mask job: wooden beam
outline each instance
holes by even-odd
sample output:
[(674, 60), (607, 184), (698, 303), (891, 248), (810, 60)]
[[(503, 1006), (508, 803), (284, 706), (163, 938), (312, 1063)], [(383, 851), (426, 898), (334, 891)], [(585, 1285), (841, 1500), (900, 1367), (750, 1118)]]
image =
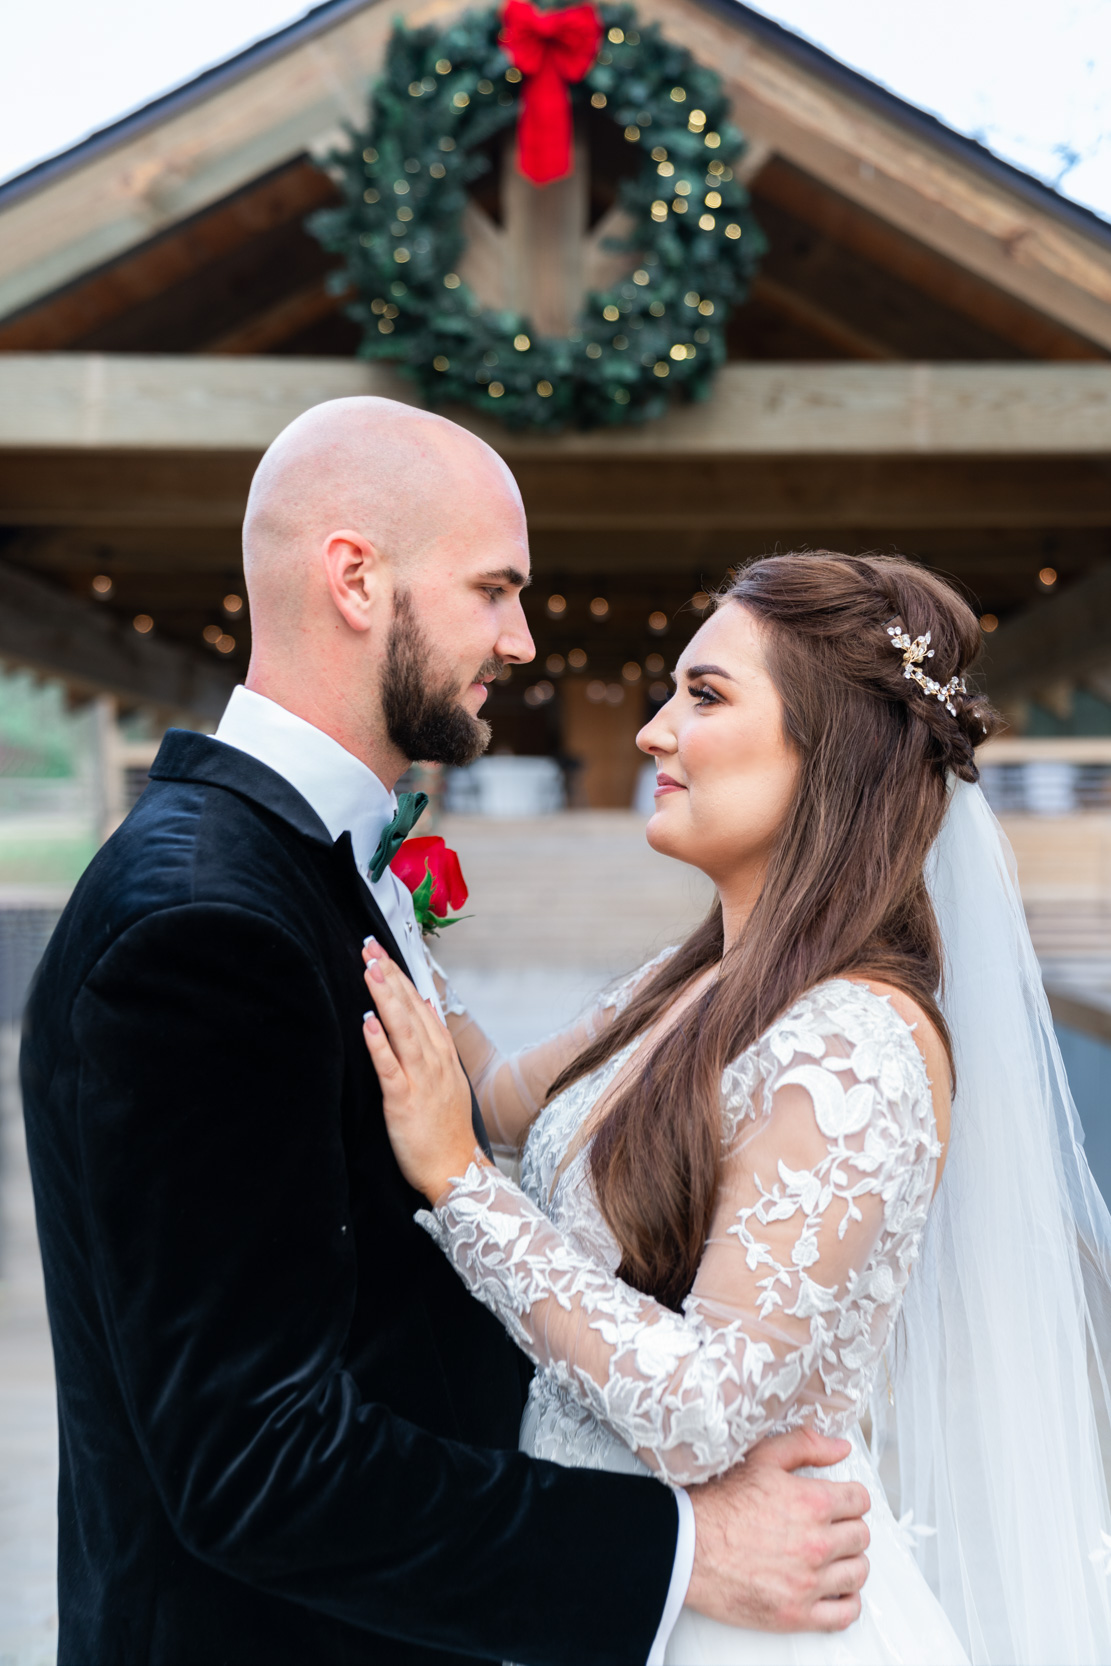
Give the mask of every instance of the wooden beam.
[(992, 698), (1009, 705), (1061, 681), (1075, 684), (1091, 673), (1106, 669), (1111, 661), (1111, 562), (1103, 562), (1067, 588), (1041, 599), (1004, 623), (987, 640), (984, 663), (987, 686)]
[(161, 529), (236, 529), (241, 525), (250, 482), (261, 453), (258, 448), (249, 452), (137, 452), (82, 450), (0, 451), (0, 525), (25, 527), (143, 529), (156, 536)]
[[(1107, 455), (1111, 450), (1111, 366), (1100, 364), (733, 364), (722, 368), (710, 399), (696, 405), (676, 405), (660, 422), (599, 432), (542, 436), (510, 434), (493, 420), (451, 412), (510, 459), (530, 456), (823, 455), (920, 456)], [(337, 359), (69, 354), (0, 355), (0, 449), (261, 450), (299, 413), (323, 400), (375, 392), (417, 404), (416, 389), (388, 368)]]
[(817, 543), (836, 539), (844, 529), (866, 537), (869, 528), (915, 530), (923, 538), (933, 528), (1111, 528), (1111, 461), (1088, 458), (922, 458), (802, 456), (645, 455), (551, 456), (508, 454), (534, 532), (577, 534), (584, 531), (635, 532), (655, 539), (669, 534), (680, 539), (697, 532), (721, 535), (773, 529), (772, 545), (792, 528), (798, 542)]
[[(914, 531), (924, 540), (929, 529), (1063, 529), (1111, 527), (1111, 460), (1098, 457), (925, 457), (707, 454), (616, 451), (599, 442), (593, 455), (552, 446), (545, 452), (502, 446), (521, 488), (534, 534), (638, 534), (651, 541), (691, 539), (746, 532), (813, 542), (850, 532), (858, 540)], [(233, 530), (239, 526), (259, 452), (81, 450), (0, 450), (0, 526), (144, 529), (155, 546), (161, 527), (175, 535), (187, 528)], [(735, 557), (719, 539), (722, 566)]]
[(148, 703), (201, 720), (218, 719), (237, 679), (229, 668), (152, 634), (142, 635), (90, 602), (85, 603), (44, 581), (6, 564), (0, 564), (0, 658), (14, 666), (27, 667), (62, 680), (77, 695), (110, 692), (129, 702)]

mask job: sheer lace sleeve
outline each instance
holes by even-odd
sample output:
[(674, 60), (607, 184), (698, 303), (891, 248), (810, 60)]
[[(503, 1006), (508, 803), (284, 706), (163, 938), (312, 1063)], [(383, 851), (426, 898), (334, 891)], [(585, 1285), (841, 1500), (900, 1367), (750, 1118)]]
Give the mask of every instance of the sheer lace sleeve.
[(528, 1198), (496, 1172), (476, 1164), (422, 1220), (473, 1293), (498, 1315), (519, 1345), (658, 1473), (679, 1485), (703, 1480), (730, 1467), (764, 1434), (804, 1422), (838, 1433), (862, 1408), (925, 1223), (938, 1151), (925, 1066), (908, 1028), (885, 1000), (852, 983), (837, 982), (813, 991), (724, 1074), (722, 1088), (725, 1153), (716, 1215), (695, 1285), (679, 1314), (631, 1288), (572, 1245)]
[(629, 1000), (636, 987), (675, 951), (669, 948), (615, 988), (599, 997), (575, 1024), (513, 1054), (502, 1054), (451, 988), (450, 980), (426, 947), (426, 954), (440, 995), (448, 1026), (478, 1099), (493, 1149), (513, 1153), (547, 1096), (551, 1084), (563, 1069), (595, 1038)]

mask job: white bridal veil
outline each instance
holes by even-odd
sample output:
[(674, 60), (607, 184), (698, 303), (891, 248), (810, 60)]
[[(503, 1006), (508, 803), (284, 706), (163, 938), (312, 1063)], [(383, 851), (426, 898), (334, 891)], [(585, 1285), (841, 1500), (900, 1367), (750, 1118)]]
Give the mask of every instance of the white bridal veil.
[(953, 1036), (957, 1082), (948, 1159), (888, 1356), (892, 1389), (879, 1385), (874, 1423), (885, 1472), (896, 1468), (899, 1512), (913, 1511), (920, 1561), (974, 1662), (997, 1666), (1111, 1662), (1111, 1526), (1107, 1462), (1111, 1454), (1111, 1218), (1090, 1171), (1018, 891), (1010, 848), (980, 789), (958, 781), (926, 871), (946, 954), (942, 1006)]

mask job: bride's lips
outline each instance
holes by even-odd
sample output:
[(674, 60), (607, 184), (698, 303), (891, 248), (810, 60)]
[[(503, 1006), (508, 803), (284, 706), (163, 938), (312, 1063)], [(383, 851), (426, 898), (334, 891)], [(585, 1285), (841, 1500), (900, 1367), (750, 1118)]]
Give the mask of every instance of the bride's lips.
[(658, 772), (654, 797), (659, 798), (673, 792), (687, 790), (684, 786), (664, 772)]

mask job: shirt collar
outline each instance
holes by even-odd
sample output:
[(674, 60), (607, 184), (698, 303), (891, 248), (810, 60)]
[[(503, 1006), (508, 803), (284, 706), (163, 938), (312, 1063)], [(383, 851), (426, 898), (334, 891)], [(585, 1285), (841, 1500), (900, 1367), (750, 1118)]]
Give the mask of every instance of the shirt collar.
[(213, 738), (255, 758), (288, 781), (312, 807), (335, 840), (349, 831), (357, 867), (365, 874), (384, 828), (396, 812), (397, 801), (369, 767), (328, 734), (263, 695), (238, 684), (234, 690)]

